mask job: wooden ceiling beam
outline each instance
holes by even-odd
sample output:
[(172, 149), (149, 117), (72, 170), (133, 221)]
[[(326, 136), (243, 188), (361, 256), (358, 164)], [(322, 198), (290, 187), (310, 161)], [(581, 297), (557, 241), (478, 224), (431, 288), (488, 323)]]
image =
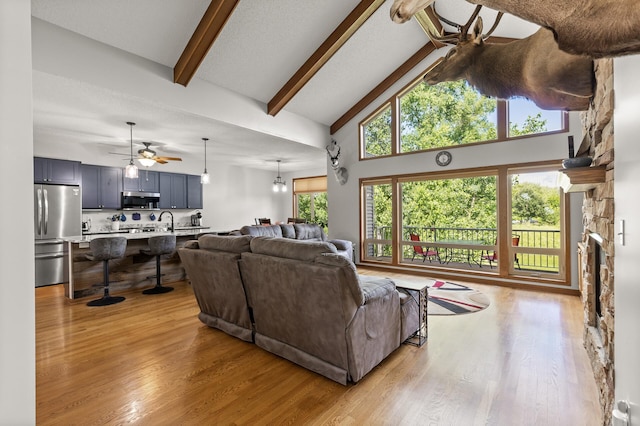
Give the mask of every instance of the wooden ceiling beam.
[(180, 84), (186, 87), (194, 75), (233, 12), (239, 1), (240, 0), (212, 0), (201, 20), (184, 50), (174, 68), (174, 83)]
[(275, 116), (316, 73), (344, 44), (384, 2), (384, 0), (362, 0), (353, 10), (289, 80), (268, 103), (267, 111), (269, 115)]

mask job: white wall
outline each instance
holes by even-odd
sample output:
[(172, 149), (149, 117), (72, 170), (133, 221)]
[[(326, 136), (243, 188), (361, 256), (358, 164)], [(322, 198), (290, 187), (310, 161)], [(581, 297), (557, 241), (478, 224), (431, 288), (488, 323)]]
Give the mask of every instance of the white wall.
[(327, 141), (327, 126), (283, 110), (275, 117), (265, 114), (267, 105), (196, 78), (186, 87), (173, 83), (173, 69), (95, 41), (33, 17), (33, 69), (44, 73), (71, 79), (114, 91), (135, 98), (151, 101), (186, 112), (308, 145), (323, 148)]
[(640, 65), (640, 55), (614, 59), (615, 107), (614, 113), (615, 135), (615, 220), (615, 233), (620, 232), (620, 221), (625, 220), (624, 244), (616, 237), (615, 246), (615, 401), (625, 400), (629, 402), (630, 425), (640, 425), (640, 367), (638, 362), (640, 355), (640, 335), (637, 330), (640, 319), (640, 287), (638, 283), (637, 265), (640, 254), (640, 222), (638, 212), (640, 208), (638, 193), (640, 150), (638, 139), (640, 132), (640, 122), (637, 117), (640, 106), (640, 87), (637, 76)]
[[(0, 4), (0, 192), (4, 204), (0, 211), (0, 313), (0, 399), (0, 425), (26, 425), (35, 424), (35, 342), (34, 237), (32, 216), (33, 206), (32, 90), (31, 61), (30, 2), (22, 0), (3, 0)], [(20, 208), (7, 208), (9, 201), (11, 206)]]
[[(460, 169), (562, 159), (568, 156), (567, 134), (563, 134), (529, 138), (496, 143), (447, 149), (453, 156), (452, 162), (446, 167), (437, 166), (435, 162), (435, 152), (428, 152), (362, 161), (358, 161), (359, 151), (359, 133), (358, 124), (393, 95), (419, 75), (440, 53), (431, 55), (337, 132), (333, 137), (341, 147), (341, 162), (349, 170), (349, 178), (347, 183), (341, 187), (333, 178), (328, 179), (329, 215), (332, 236), (359, 242), (359, 179), (364, 178)], [(582, 128), (578, 114), (573, 112), (570, 116), (570, 134), (578, 141), (582, 140)], [(581, 209), (577, 207), (581, 200), (581, 195), (572, 196), (572, 223), (581, 224)], [(580, 240), (581, 228), (572, 227), (571, 241), (573, 246), (569, 249), (572, 254), (577, 250), (576, 243)], [(573, 274), (572, 287), (577, 288), (577, 276)], [(576, 262), (576, 255), (571, 255), (572, 263)], [(571, 269), (575, 271), (573, 263)]]

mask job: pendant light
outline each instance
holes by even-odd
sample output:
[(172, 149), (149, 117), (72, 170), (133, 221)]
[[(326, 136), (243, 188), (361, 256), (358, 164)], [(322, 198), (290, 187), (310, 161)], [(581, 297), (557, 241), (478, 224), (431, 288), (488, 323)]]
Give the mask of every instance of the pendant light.
[(205, 164), (204, 171), (201, 175), (201, 181), (200, 179), (201, 184), (209, 184), (210, 182), (210, 176), (207, 170), (206, 162), (207, 158), (206, 149), (208, 138), (201, 138), (204, 142), (204, 152), (205, 150), (204, 156)]
[(278, 169), (278, 173), (276, 178), (273, 182), (273, 191), (276, 192), (285, 192), (287, 191), (286, 182), (281, 178), (280, 173), (280, 168), (279, 168), (281, 160), (276, 160), (278, 164), (277, 163)]
[(131, 179), (138, 178), (138, 168), (135, 166), (133, 156), (133, 151), (132, 130), (133, 126), (137, 123), (131, 122), (126, 122), (130, 127), (130, 163), (126, 166), (125, 171), (125, 177)]

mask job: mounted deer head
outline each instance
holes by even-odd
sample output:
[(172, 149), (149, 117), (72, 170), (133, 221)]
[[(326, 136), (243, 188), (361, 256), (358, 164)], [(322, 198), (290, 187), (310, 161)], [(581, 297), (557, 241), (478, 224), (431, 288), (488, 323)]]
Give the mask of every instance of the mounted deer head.
[[(547, 0), (525, 1), (503, 0), (469, 0), (470, 3), (481, 5), (516, 16), (551, 30), (561, 50), (571, 53), (585, 55), (595, 58), (632, 54), (640, 52), (640, 0), (579, 0), (569, 1)], [(413, 16), (435, 1), (433, 0), (394, 0), (390, 12), (393, 22), (402, 23), (407, 21)]]
[(455, 46), (428, 71), (424, 77), (427, 84), (433, 85), (441, 82), (465, 79), (481, 93), (485, 95), (505, 99), (516, 96), (525, 97), (535, 102), (538, 107), (548, 110), (587, 110), (593, 93), (593, 61), (588, 57), (569, 54), (559, 49), (550, 30), (543, 28), (527, 38), (504, 44), (486, 44), (484, 40), (496, 27), (500, 14), (488, 35), (482, 36), (482, 18), (478, 17), (471, 36), (467, 33), (470, 23), (477, 15), (481, 6), (478, 6), (469, 21), (463, 26), (453, 24), (461, 29), (458, 34), (442, 36), (430, 33), (430, 37)]
[[(340, 162), (339, 158), (341, 149), (340, 148), (335, 140), (332, 140), (330, 144), (326, 146), (326, 150), (331, 162), (331, 167), (338, 182), (343, 185), (347, 182), (348, 178), (348, 172), (346, 168), (340, 166)], [(335, 152), (337, 147), (337, 154)]]

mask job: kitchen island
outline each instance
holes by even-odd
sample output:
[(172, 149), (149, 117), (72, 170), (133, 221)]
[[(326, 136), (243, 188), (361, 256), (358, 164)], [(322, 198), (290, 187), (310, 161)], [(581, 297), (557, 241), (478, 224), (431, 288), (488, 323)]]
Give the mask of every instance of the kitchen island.
[[(151, 256), (140, 253), (140, 249), (148, 249), (148, 239), (154, 236), (172, 234), (168, 231), (144, 232), (136, 232), (125, 231), (121, 232), (96, 233), (64, 238), (68, 246), (69, 259), (68, 263), (69, 271), (69, 281), (64, 284), (65, 296), (70, 299), (78, 299), (103, 294), (103, 264), (99, 261), (91, 261), (85, 257), (90, 251), (89, 244), (92, 239), (108, 237), (127, 237), (127, 249), (123, 258), (111, 260), (109, 266), (110, 292), (115, 294), (119, 291), (131, 289), (143, 289), (155, 286), (155, 278), (147, 278), (155, 274), (155, 256)], [(184, 245), (186, 241), (195, 239), (200, 235), (206, 233), (218, 233), (206, 227), (175, 228), (176, 242), (176, 251), (170, 255), (161, 256), (162, 282), (169, 283), (186, 279), (186, 274), (181, 264), (177, 249)]]

